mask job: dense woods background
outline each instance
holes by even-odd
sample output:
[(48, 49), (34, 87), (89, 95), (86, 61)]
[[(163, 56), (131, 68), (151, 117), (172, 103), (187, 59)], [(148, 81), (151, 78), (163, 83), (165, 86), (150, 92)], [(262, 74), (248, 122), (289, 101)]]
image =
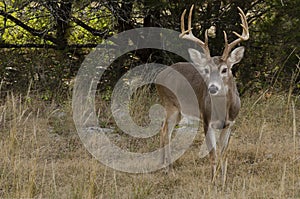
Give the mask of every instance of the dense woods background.
[[(193, 32), (198, 37), (203, 38), (204, 30), (216, 26), (216, 33), (209, 38), (211, 53), (216, 55), (221, 53), (224, 45), (223, 30), (240, 32), (241, 30), (237, 6), (241, 7), (247, 15), (250, 28), (250, 40), (241, 44), (247, 47), (245, 58), (234, 70), (241, 94), (267, 90), (274, 92), (282, 91), (299, 94), (300, 90), (300, 60), (299, 55), (300, 31), (300, 0), (257, 0), (253, 1), (237, 0), (208, 1), (198, 0), (187, 1), (179, 0), (112, 0), (108, 1), (72, 0), (0, 0), (0, 61), (1, 91), (2, 96), (9, 91), (25, 92), (30, 88), (32, 92), (38, 92), (44, 100), (48, 100), (63, 95), (69, 90), (70, 82), (76, 75), (77, 70), (87, 54), (96, 46), (109, 37), (120, 32), (140, 27), (161, 27), (180, 31), (180, 15), (184, 9), (189, 9), (191, 5), (195, 4), (193, 16)], [(140, 63), (151, 62), (170, 64), (180, 59), (176, 57), (165, 59), (166, 54), (160, 53), (152, 49), (148, 49), (123, 56), (106, 71), (104, 79), (99, 87), (103, 91), (110, 92), (114, 84), (123, 73)], [(229, 34), (229, 40), (235, 39), (233, 34)]]

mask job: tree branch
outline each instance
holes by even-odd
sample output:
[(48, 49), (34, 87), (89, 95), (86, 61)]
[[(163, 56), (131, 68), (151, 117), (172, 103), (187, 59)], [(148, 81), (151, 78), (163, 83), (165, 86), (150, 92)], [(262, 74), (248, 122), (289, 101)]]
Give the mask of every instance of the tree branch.
[[(55, 49), (59, 49), (58, 46), (54, 45), (46, 44), (29, 44), (31, 43), (25, 44), (14, 44), (0, 43), (0, 49), (3, 48), (42, 48)], [(113, 49), (118, 47), (116, 45), (102, 44), (96, 44), (90, 43), (88, 44), (74, 44), (66, 46), (66, 49), (73, 49), (90, 48), (94, 48), (98, 47), (102, 48), (111, 48)]]
[(12, 44), (4, 43), (0, 43), (0, 48), (56, 48), (56, 45), (44, 44)]
[(72, 17), (73, 22), (74, 22), (78, 25), (85, 29), (95, 36), (99, 36), (103, 38), (104, 39), (106, 39), (108, 37), (107, 32), (108, 34), (108, 30), (105, 30), (101, 32), (96, 29), (93, 28), (89, 26), (80, 20), (74, 17)]
[(57, 39), (51, 36), (46, 34), (45, 31), (37, 30), (25, 24), (21, 21), (18, 19), (14, 17), (8, 13), (2, 10), (0, 10), (0, 15), (1, 15), (6, 18), (12, 21), (17, 25), (21, 27), (25, 30), (32, 34), (34, 36), (36, 36), (40, 38), (45, 40), (50, 41), (55, 44), (59, 44), (58, 43)]

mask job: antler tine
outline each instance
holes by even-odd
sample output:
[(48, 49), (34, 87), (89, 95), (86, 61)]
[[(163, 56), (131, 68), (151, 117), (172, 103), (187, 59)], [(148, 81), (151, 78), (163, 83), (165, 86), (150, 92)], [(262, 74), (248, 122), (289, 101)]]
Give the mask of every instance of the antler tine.
[(179, 37), (185, 39), (192, 41), (196, 43), (200, 46), (201, 46), (205, 53), (207, 58), (210, 58), (210, 54), (208, 46), (208, 40), (207, 31), (206, 29), (205, 36), (205, 42), (202, 41), (194, 36), (192, 32), (191, 22), (192, 20), (192, 13), (194, 6), (195, 5), (192, 5), (189, 12), (188, 21), (188, 28), (189, 29), (185, 30), (184, 23), (184, 19), (186, 12), (186, 8), (183, 12), (181, 16), (181, 35), (180, 33)]
[(186, 9), (185, 9), (182, 14), (181, 17), (181, 31), (182, 33), (178, 36), (180, 37), (184, 36), (182, 35), (185, 34), (184, 20), (185, 12), (186, 14)]
[(249, 39), (249, 30), (247, 21), (246, 16), (241, 8), (238, 7), (239, 13), (242, 23), (241, 25), (243, 30), (241, 35), (234, 31), (233, 30), (233, 34), (237, 36), (238, 38), (229, 44), (228, 45), (227, 35), (225, 31), (223, 31), (224, 33), (225, 46), (223, 54), (221, 58), (222, 60), (226, 60), (227, 59), (230, 52), (233, 48), (234, 47), (239, 43), (243, 41), (245, 41)]
[(194, 4), (193, 4), (190, 9), (188, 19), (188, 29), (191, 30), (192, 30), (191, 24), (192, 18), (192, 13), (194, 6)]

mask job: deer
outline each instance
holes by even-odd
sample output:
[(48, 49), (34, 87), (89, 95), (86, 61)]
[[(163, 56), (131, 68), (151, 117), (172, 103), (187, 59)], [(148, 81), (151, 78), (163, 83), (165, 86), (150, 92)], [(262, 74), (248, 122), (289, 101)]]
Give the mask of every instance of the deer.
[[(238, 89), (232, 71), (232, 67), (236, 64), (240, 62), (244, 55), (245, 47), (241, 46), (234, 49), (238, 44), (249, 39), (249, 30), (247, 20), (243, 10), (238, 7), (239, 13), (241, 20), (242, 34), (232, 31), (238, 38), (228, 44), (227, 33), (223, 30), (225, 43), (222, 56), (215, 56), (211, 57), (208, 42), (208, 30), (205, 30), (205, 40), (203, 41), (193, 35), (191, 24), (194, 5), (192, 5), (188, 17), (188, 29), (185, 31), (185, 22), (184, 18), (186, 13), (186, 8), (181, 15), (181, 33), (178, 38), (192, 41), (204, 51), (201, 52), (193, 48), (187, 49), (192, 62), (181, 62), (173, 64), (160, 72), (156, 78), (156, 88), (160, 99), (165, 109), (165, 118), (162, 125), (160, 133), (160, 147), (163, 147), (169, 143), (171, 139), (171, 135), (174, 128), (180, 121), (184, 115), (193, 116), (192, 112), (182, 110), (179, 102), (174, 93), (162, 84), (165, 83), (176, 82), (176, 78), (172, 78), (172, 74), (171, 69), (175, 70), (185, 77), (193, 89), (198, 101), (196, 109), (200, 110), (200, 116), (198, 119), (202, 118), (206, 145), (209, 151), (209, 157), (211, 166), (212, 182), (216, 179), (217, 170), (221, 167), (223, 184), (226, 180), (227, 159), (224, 163), (222, 158), (228, 146), (231, 132), (231, 128), (239, 112), (241, 105)], [(162, 160), (169, 168), (170, 154), (170, 150), (162, 150)], [(214, 111), (224, 110), (224, 114), (213, 119)], [(175, 83), (179, 92), (180, 88), (181, 83)], [(219, 132), (219, 138), (215, 137), (217, 132)], [(222, 98), (221, 102), (216, 100)], [(218, 106), (213, 105), (217, 102)]]

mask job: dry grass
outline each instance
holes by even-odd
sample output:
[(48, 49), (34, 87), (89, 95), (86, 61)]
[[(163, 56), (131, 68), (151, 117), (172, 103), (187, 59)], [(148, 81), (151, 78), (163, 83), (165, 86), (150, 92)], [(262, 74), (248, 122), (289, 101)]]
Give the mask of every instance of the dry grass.
[[(243, 106), (234, 128), (228, 154), (228, 163), (227, 182), (224, 188), (218, 182), (215, 186), (210, 183), (210, 166), (208, 158), (199, 159), (198, 155), (203, 136), (199, 135), (186, 153), (174, 163), (174, 172), (166, 175), (161, 171), (145, 174), (131, 174), (119, 172), (104, 166), (93, 158), (85, 149), (80, 141), (73, 124), (71, 112), (71, 106), (68, 101), (64, 105), (47, 104), (29, 96), (23, 97), (12, 94), (0, 105), (0, 130), (1, 134), (0, 143), (0, 198), (300, 198), (300, 102), (294, 97), (289, 97), (283, 94), (271, 95), (260, 95), (242, 98)], [(148, 140), (132, 139), (121, 133), (115, 132), (122, 138), (119, 144), (123, 147), (128, 147), (133, 150), (150, 150), (158, 146), (158, 135)], [(106, 109), (110, 107), (101, 100), (98, 107), (105, 116), (100, 116), (101, 125), (114, 126), (113, 120)], [(145, 109), (141, 101), (139, 106), (135, 106), (135, 109)], [(144, 123), (148, 119), (143, 119), (137, 122)], [(142, 110), (136, 113), (141, 114)], [(142, 118), (139, 114), (138, 118)]]

